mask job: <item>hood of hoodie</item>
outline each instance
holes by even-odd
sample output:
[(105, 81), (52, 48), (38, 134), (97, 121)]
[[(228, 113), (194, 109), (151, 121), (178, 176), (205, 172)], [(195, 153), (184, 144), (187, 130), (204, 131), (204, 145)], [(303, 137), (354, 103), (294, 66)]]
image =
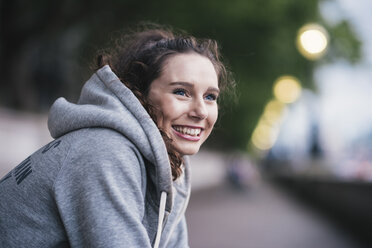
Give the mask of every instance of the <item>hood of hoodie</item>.
[(101, 127), (113, 129), (125, 136), (128, 139), (138, 148), (145, 158), (153, 164), (155, 172), (151, 177), (157, 188), (158, 198), (160, 199), (161, 192), (165, 192), (168, 194), (165, 210), (170, 211), (172, 207), (172, 178), (170, 165), (167, 151), (161, 135), (156, 125), (132, 91), (126, 87), (112, 71), (110, 67), (106, 65), (97, 71), (83, 86), (80, 97), (77, 104), (69, 102), (64, 98), (59, 98), (51, 107), (48, 120), (48, 126), (52, 137), (57, 138), (69, 132), (83, 128), (96, 127)]

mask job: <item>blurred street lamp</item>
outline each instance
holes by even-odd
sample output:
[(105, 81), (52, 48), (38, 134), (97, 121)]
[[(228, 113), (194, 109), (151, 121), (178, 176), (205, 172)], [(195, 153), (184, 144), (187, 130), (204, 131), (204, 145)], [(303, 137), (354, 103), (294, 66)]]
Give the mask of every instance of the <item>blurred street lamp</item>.
[(317, 24), (307, 24), (302, 27), (298, 30), (297, 40), (296, 44), (299, 51), (304, 57), (310, 60), (315, 60), (323, 56), (326, 51), (328, 44), (329, 37), (327, 31), (321, 26)]
[(278, 128), (277, 126), (273, 126), (266, 122), (262, 120), (260, 120), (257, 126), (253, 132), (251, 141), (255, 147), (261, 150), (269, 150), (274, 144), (277, 138), (278, 132)]
[(275, 143), (278, 135), (280, 123), (283, 115), (285, 112), (286, 108), (285, 104), (276, 100), (270, 100), (265, 107), (264, 111), (257, 125), (252, 134), (251, 141), (255, 148), (257, 148), (262, 151), (271, 149)]
[(273, 89), (276, 99), (284, 103), (291, 103), (297, 100), (301, 94), (301, 85), (298, 79), (292, 76), (280, 76), (274, 83)]
[(263, 119), (264, 117), (270, 124), (274, 125), (278, 123), (282, 117), (283, 113), (286, 109), (284, 108), (286, 108), (285, 104), (277, 100), (270, 100), (265, 107), (263, 115)]

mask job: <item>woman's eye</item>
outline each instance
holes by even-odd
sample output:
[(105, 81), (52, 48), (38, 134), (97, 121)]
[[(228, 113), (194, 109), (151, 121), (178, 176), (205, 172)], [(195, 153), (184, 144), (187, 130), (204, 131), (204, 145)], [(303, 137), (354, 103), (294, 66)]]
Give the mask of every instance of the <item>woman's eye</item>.
[(186, 90), (182, 89), (175, 89), (173, 92), (173, 94), (182, 96), (186, 96)]
[(217, 99), (217, 95), (213, 94), (208, 94), (205, 98), (207, 99), (205, 100), (212, 101), (216, 101)]

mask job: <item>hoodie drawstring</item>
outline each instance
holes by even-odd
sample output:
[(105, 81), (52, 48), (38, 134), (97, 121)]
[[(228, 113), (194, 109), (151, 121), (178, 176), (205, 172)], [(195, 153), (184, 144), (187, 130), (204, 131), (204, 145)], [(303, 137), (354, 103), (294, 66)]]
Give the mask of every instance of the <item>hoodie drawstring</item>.
[(159, 246), (160, 241), (162, 233), (164, 216), (165, 216), (165, 208), (167, 196), (167, 193), (163, 191), (164, 192), (161, 192), (160, 204), (159, 207), (158, 224), (157, 232), (155, 241), (154, 248), (158, 248)]

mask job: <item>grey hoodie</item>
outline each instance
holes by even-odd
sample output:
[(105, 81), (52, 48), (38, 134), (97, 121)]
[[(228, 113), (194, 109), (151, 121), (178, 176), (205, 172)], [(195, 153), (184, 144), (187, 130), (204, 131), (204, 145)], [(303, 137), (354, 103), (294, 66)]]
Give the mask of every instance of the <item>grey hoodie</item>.
[(77, 105), (60, 98), (52, 105), (48, 122), (50, 133), (55, 140), (34, 153), (0, 180), (0, 247), (158, 247), (188, 247), (187, 231), (184, 215), (190, 193), (189, 166), (185, 157), (184, 172), (182, 177), (173, 182), (166, 148), (158, 129), (148, 114), (131, 91), (125, 87), (111, 70), (109, 66), (105, 66), (96, 72), (85, 84)]

